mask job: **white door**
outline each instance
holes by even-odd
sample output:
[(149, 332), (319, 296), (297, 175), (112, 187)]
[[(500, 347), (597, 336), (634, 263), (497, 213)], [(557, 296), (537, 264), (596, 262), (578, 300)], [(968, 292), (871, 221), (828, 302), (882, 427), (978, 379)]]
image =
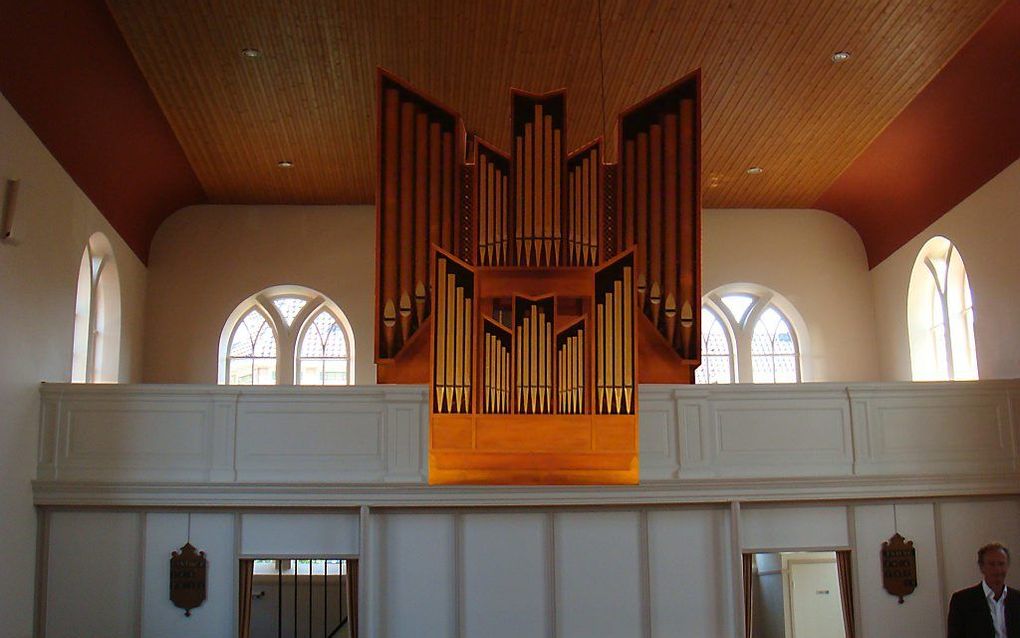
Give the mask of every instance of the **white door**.
[(791, 596), (791, 626), (793, 638), (846, 638), (842, 613), (842, 606), (835, 563), (816, 563), (791, 561), (789, 564)]

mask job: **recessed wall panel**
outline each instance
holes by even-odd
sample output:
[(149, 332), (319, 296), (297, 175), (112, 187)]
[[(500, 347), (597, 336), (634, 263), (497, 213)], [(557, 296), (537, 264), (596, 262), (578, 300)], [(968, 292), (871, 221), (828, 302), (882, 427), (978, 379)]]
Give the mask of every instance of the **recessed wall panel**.
[(49, 637), (100, 636), (132, 636), (137, 634), (139, 596), (141, 515), (136, 513), (94, 512), (55, 512), (50, 515), (46, 619), (45, 635)]
[(987, 543), (998, 542), (1008, 546), (1016, 557), (1020, 551), (1020, 502), (1013, 500), (1003, 501), (945, 502), (939, 506), (942, 531), (942, 551), (947, 600), (954, 591), (977, 583), (981, 577), (977, 564), (977, 550)]
[[(927, 638), (946, 635), (945, 618), (946, 609), (941, 603), (933, 504), (903, 504), (897, 506), (887, 505), (858, 506), (854, 508), (857, 550), (854, 564), (859, 584), (860, 604), (860, 617), (866, 622), (868, 638)], [(882, 585), (880, 552), (882, 543), (898, 532), (913, 543), (916, 550), (918, 584), (914, 592), (900, 605), (897, 598), (886, 592)]]
[(144, 603), (142, 619), (142, 635), (148, 638), (176, 638), (182, 636), (205, 636), (224, 635), (232, 628), (236, 605), (235, 574), (237, 570), (234, 543), (234, 514), (191, 514), (190, 527), (190, 541), (198, 550), (206, 553), (207, 567), (207, 597), (205, 603), (191, 611), (191, 617), (186, 617), (183, 610), (174, 606), (168, 598), (169, 566), (172, 551), (178, 551), (189, 539), (189, 515), (185, 513), (150, 513), (145, 516), (145, 546)]
[(242, 519), (242, 530), (241, 553), (247, 556), (286, 556), (290, 555), (313, 556), (357, 555), (359, 551), (359, 514), (353, 512), (345, 514), (243, 514)]
[(653, 510), (648, 512), (648, 532), (651, 632), (652, 638), (714, 638), (733, 635), (733, 627), (729, 513), (718, 509), (685, 509), (681, 510)]
[(639, 515), (635, 512), (618, 511), (590, 513), (559, 513), (555, 515), (555, 546), (557, 637), (562, 638), (616, 638), (642, 635), (641, 564), (642, 545), (639, 532)]
[(742, 539), (743, 550), (777, 550), (792, 551), (808, 549), (845, 547), (849, 545), (846, 508), (841, 506), (808, 506), (797, 507), (747, 507), (741, 513)]
[(379, 574), (378, 590), (380, 635), (384, 638), (449, 638), (457, 635), (456, 592), (454, 545), (455, 531), (453, 514), (410, 513), (406, 514), (386, 514), (375, 518), (375, 525), (379, 531)]
[(548, 571), (546, 560), (546, 549), (548, 545), (548, 517), (543, 514), (473, 514), (462, 517), (462, 551), (465, 637), (470, 638), (517, 638), (521, 636), (543, 637), (548, 635), (550, 616)]

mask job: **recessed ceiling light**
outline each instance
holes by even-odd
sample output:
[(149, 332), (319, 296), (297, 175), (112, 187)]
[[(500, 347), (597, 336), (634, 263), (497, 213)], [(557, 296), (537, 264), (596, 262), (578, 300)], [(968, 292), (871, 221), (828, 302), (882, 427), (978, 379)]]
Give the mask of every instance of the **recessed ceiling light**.
[(251, 48), (245, 48), (240, 51), (242, 55), (247, 58), (256, 58), (261, 57), (262, 53), (259, 49)]
[(835, 63), (840, 63), (844, 62), (850, 58), (851, 54), (847, 51), (837, 51), (831, 55), (831, 60)]
[(292, 168), (294, 165), (292, 161), (286, 160), (282, 160), (277, 163), (277, 166), (281, 168)]
[(746, 173), (750, 175), (756, 175), (761, 174), (765, 171), (762, 167), (758, 166), (753, 166), (746, 169)]

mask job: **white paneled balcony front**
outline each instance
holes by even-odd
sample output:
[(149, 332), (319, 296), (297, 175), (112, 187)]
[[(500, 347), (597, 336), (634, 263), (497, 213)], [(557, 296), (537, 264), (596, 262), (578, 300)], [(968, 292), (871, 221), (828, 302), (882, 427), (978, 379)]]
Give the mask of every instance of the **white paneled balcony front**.
[(690, 386), (645, 385), (640, 389), (641, 485), (626, 487), (560, 488), (427, 488), (428, 414), (426, 386), (360, 386), (336, 388), (248, 387), (177, 385), (43, 385), (36, 499), (38, 503), (97, 502), (143, 503), (188, 497), (187, 502), (343, 503), (345, 494), (360, 501), (392, 499), (398, 502), (545, 503), (719, 501), (739, 494), (741, 499), (824, 498), (829, 494), (848, 497), (1008, 493), (1018, 492), (1017, 411), (1020, 406), (1020, 381), (973, 382)]

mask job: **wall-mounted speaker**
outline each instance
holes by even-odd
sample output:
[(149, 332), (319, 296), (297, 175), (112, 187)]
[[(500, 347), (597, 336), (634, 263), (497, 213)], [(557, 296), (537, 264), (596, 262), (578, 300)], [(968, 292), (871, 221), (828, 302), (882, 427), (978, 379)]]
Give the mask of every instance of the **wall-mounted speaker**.
[(14, 243), (14, 239), (12, 235), (13, 223), (18, 189), (20, 180), (16, 179), (6, 179), (2, 205), (0, 209), (0, 240), (4, 243)]

